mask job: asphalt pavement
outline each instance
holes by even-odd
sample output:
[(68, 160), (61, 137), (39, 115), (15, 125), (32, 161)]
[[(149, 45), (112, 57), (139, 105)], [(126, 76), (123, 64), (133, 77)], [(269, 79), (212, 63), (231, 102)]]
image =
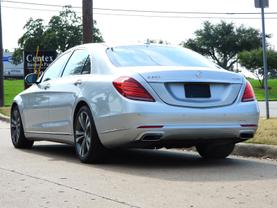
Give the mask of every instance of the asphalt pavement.
[(70, 207), (74, 208), (99, 207), (135, 207), (148, 208), (163, 207), (214, 208), (218, 207), (231, 208), (235, 207), (256, 208), (277, 208), (277, 160), (254, 159), (232, 156), (226, 160), (214, 161), (203, 160), (196, 153), (171, 150), (138, 150), (113, 152), (106, 163), (101, 165), (81, 164), (75, 155), (73, 147), (65, 145), (45, 142), (36, 142), (32, 150), (18, 150), (13, 147), (10, 140), (8, 124), (0, 121), (0, 208), (35, 207)]

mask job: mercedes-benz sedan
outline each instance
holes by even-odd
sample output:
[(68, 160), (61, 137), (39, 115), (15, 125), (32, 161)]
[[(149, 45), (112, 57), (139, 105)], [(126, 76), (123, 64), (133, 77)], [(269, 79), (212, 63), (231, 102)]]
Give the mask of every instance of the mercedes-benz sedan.
[(82, 162), (97, 162), (103, 159), (105, 150), (112, 148), (162, 148), (189, 147), (196, 146), (197, 151), (205, 158), (225, 158), (231, 153), (236, 143), (253, 137), (257, 128), (259, 111), (251, 85), (242, 75), (227, 71), (215, 65), (202, 56), (190, 50), (179, 47), (147, 44), (143, 45), (110, 45), (104, 44), (88, 44), (75, 47), (61, 54), (38, 79), (35, 74), (30, 74), (24, 80), (32, 86), (15, 97), (11, 110), (11, 139), (16, 148), (31, 148), (34, 141), (45, 140), (71, 144), (75, 146), (77, 155)]

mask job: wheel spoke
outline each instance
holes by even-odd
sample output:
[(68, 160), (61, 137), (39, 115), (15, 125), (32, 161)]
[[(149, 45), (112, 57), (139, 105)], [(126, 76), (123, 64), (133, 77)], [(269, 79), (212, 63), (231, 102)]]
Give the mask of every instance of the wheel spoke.
[(17, 142), (19, 137), (20, 131), (17, 129), (16, 133), (15, 142)]
[(13, 126), (16, 126), (18, 118), (17, 111), (18, 110), (14, 110), (12, 114), (11, 123)]
[(18, 111), (16, 110), (13, 111), (13, 116), (16, 121), (18, 117)]
[(90, 146), (91, 141), (90, 137), (87, 137), (86, 140), (86, 146), (88, 152), (90, 148)]
[(12, 118), (11, 121), (11, 127), (14, 128), (15, 128), (17, 124), (15, 120)]
[(86, 118), (86, 131), (89, 127), (90, 129), (90, 123), (88, 115)]
[(85, 155), (85, 139), (83, 139), (80, 149), (80, 155), (83, 156)]
[(79, 116), (78, 120), (81, 127), (85, 132), (84, 116), (86, 114), (82, 112)]
[(12, 138), (15, 142), (16, 137), (15, 137), (17, 133), (16, 134), (17, 130), (16, 128), (12, 130)]
[(19, 135), (20, 133), (18, 129), (16, 127), (12, 133), (12, 138), (15, 143), (19, 142), (18, 141)]
[(82, 145), (80, 147), (79, 155), (82, 156), (83, 156), (83, 152)]
[(78, 131), (76, 131), (75, 135), (76, 133), (76, 143), (81, 143), (85, 136), (84, 132)]

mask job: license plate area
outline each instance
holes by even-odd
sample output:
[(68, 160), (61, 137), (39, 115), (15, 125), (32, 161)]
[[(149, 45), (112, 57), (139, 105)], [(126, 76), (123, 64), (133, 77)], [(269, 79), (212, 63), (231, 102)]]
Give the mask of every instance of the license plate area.
[(211, 96), (210, 89), (210, 85), (206, 83), (185, 83), (184, 86), (185, 90), (185, 94), (186, 98), (210, 98)]

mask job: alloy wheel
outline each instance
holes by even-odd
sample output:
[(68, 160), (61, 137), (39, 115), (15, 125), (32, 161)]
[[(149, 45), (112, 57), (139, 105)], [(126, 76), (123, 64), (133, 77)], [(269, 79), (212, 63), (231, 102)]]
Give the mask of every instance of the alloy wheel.
[(21, 127), (21, 121), (19, 113), (17, 109), (15, 109), (14, 111), (13, 109), (11, 120), (11, 136), (14, 143), (18, 143), (20, 135)]
[(79, 115), (77, 121), (75, 130), (76, 146), (79, 156), (84, 157), (87, 155), (90, 149), (91, 143), (91, 122), (88, 114), (84, 111), (82, 111)]

